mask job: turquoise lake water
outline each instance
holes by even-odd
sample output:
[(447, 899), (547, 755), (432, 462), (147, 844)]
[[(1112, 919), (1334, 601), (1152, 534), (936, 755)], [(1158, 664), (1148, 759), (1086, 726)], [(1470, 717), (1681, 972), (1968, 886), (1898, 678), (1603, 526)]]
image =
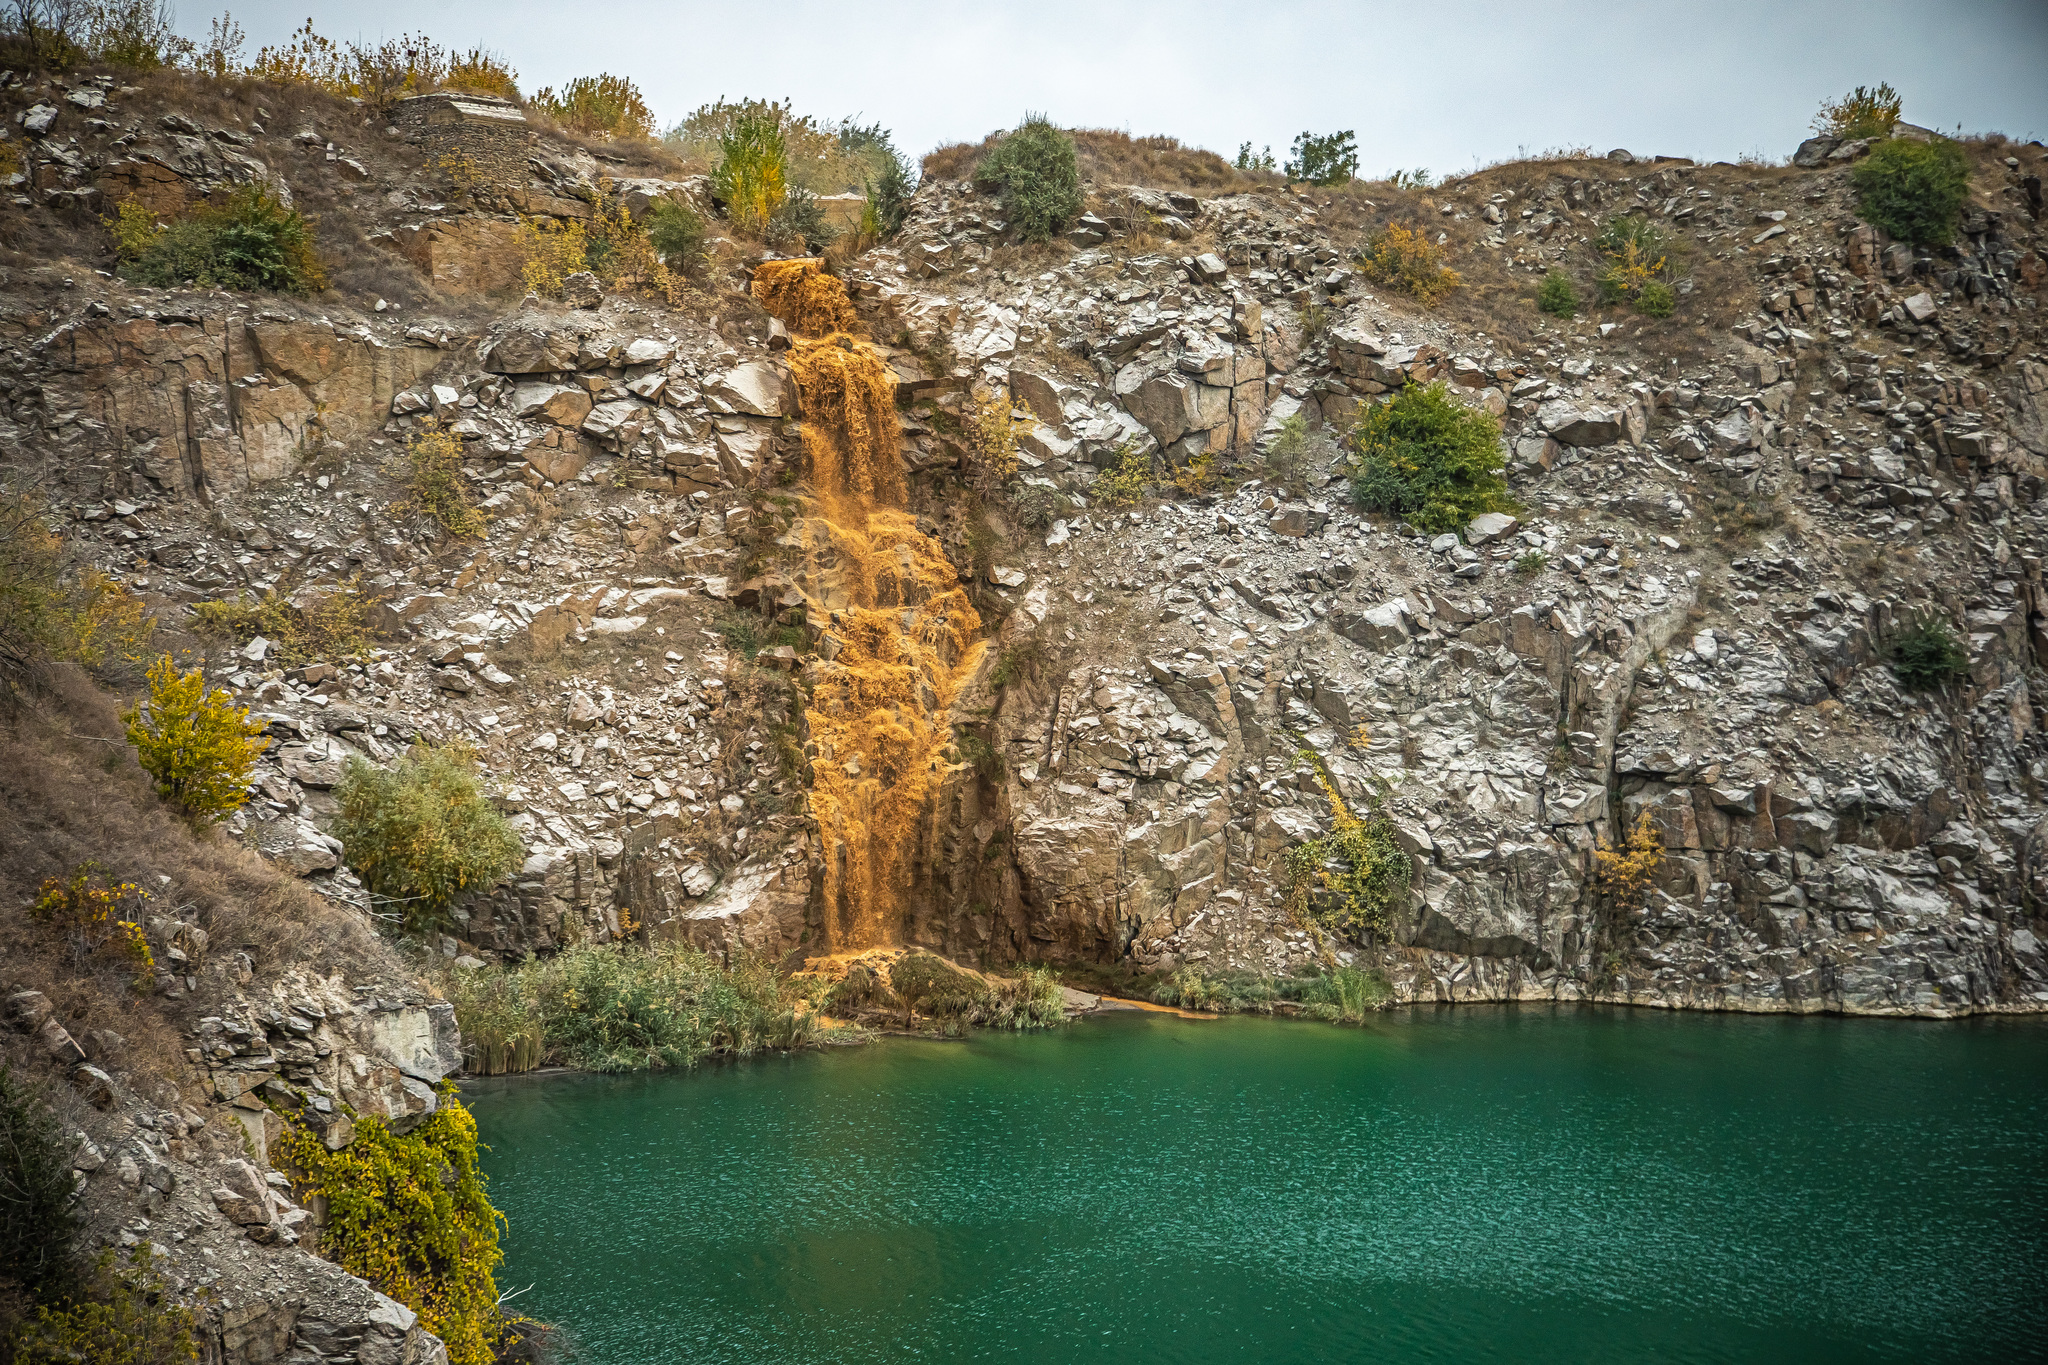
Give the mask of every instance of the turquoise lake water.
[(1392, 1013), (1360, 1029), (1258, 1019), (1195, 1021), (1154, 1014), (1096, 1017), (1048, 1034), (878, 1044), (641, 1078), (558, 1076), (472, 1083), (493, 1199), (509, 1218), (500, 1288), (535, 1285), (515, 1306), (567, 1329), (588, 1365), (922, 1362), (1800, 1362), (2048, 1360), (2048, 1027), (2038, 1020), (1927, 1022), (1693, 1015), (1594, 1008), (1470, 1008)]

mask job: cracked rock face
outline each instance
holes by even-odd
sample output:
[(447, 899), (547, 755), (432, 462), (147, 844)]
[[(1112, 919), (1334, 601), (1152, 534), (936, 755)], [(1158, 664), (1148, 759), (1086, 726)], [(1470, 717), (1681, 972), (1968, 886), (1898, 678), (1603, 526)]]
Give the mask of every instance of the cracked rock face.
[[(988, 632), (905, 866), (903, 937), (963, 960), (1115, 963), (1152, 970), (1377, 968), (1405, 1001), (1604, 1000), (1678, 1008), (1946, 1016), (2048, 1009), (2048, 753), (2037, 696), (2048, 657), (2048, 398), (2039, 148), (1976, 149), (1975, 190), (1950, 248), (1919, 250), (1856, 218), (1846, 171), (1868, 144), (1809, 139), (1784, 177), (1635, 156), (1501, 168), (1403, 198), (1401, 212), (1440, 218), (1467, 259), (1540, 278), (1617, 212), (1636, 213), (1687, 245), (1680, 322), (1714, 317), (1684, 349), (1631, 319), (1483, 329), (1369, 284), (1342, 206), (1239, 181), (1220, 194), (1091, 183), (1088, 212), (1043, 255), (1019, 256), (996, 203), (967, 182), (924, 182), (900, 234), (838, 270), (896, 391), (908, 510), (953, 564)], [(87, 224), (127, 197), (168, 216), (224, 185), (337, 188), (336, 215), (412, 271), (428, 304), (138, 289), (67, 264), (58, 290), (9, 276), (0, 458), (43, 490), (72, 551), (164, 611), (267, 593), (304, 610), (360, 593), (377, 644), (357, 658), (288, 658), (283, 640), (209, 641), (205, 664), (273, 741), (229, 831), (355, 918), (376, 911), (332, 831), (349, 762), (392, 763), (416, 741), (472, 744), (525, 851), (516, 870), (466, 899), (430, 947), (461, 964), (641, 935), (784, 959), (822, 943), (825, 842), (805, 806), (807, 666), (839, 655), (857, 558), (804, 543), (809, 473), (787, 329), (744, 303), (744, 263), (723, 255), (713, 317), (581, 280), (563, 305), (516, 297), (518, 215), (578, 221), (610, 163), (536, 133), (504, 183), (459, 204), (427, 202), (421, 150), (349, 114), (288, 131), (210, 127), (95, 76), (73, 87), (17, 75), (0, 82), (23, 131), (25, 214)], [(153, 1240), (179, 1292), (209, 1290), (208, 1349), (224, 1361), (435, 1362), (446, 1354), (409, 1311), (316, 1257), (318, 1221), (268, 1167), (287, 1112), (338, 1151), (371, 1116), (403, 1134), (432, 1114), (461, 1053), (450, 1009), (375, 971), (270, 971), (171, 912), (149, 923), (159, 997), (191, 1009), (182, 1097), (123, 1064), (121, 1038), (10, 987), (0, 1017), (75, 1098), (76, 1167), (103, 1240)], [(1351, 505), (1343, 440), (1366, 407), (1409, 383), (1436, 384), (1497, 423), (1514, 509), (1437, 536)], [(1286, 858), (1336, 827), (1330, 794), (1384, 819), (1412, 874), (1380, 934), (1334, 936), (1303, 917)], [(454, 540), (407, 504), (404, 449), (431, 422), (454, 438), (485, 533)], [(1009, 403), (1018, 445), (1014, 484), (969, 498), (971, 400)], [(1945, 621), (1965, 664), (1941, 690), (1907, 691), (1892, 663), (1902, 632)], [(1603, 894), (1596, 855), (1643, 828), (1662, 858), (1640, 899)], [(680, 197), (711, 213), (705, 182), (617, 179), (627, 213)], [(1101, 481), (1136, 458), (1153, 481), (1134, 506)]]
[[(1942, 1014), (2048, 1006), (2033, 922), (2042, 889), (2036, 677), (2046, 648), (2038, 503), (2048, 451), (2048, 364), (2040, 358), (2038, 167), (1986, 165), (1954, 248), (1921, 253), (1853, 217), (1843, 147), (1811, 144), (1796, 182), (1751, 187), (1727, 169), (1620, 157), (1499, 182), (1480, 175), (1434, 191), (1428, 206), (1511, 266), (1539, 271), (1615, 211), (1639, 211), (1733, 273), (1737, 322), (1679, 362), (1620, 324), (1582, 324), (1511, 345), (1373, 288), (1311, 199), (1250, 188), (1214, 196), (1101, 184), (1067, 245), (1029, 272), (1007, 264), (998, 206), (961, 181), (923, 185), (901, 234), (840, 275), (897, 385), (911, 506), (971, 584), (993, 640), (950, 717), (964, 743), (922, 823), (908, 933), (957, 954), (1289, 970), (1342, 959), (1380, 967), (1413, 999), (1605, 998), (1702, 1007)], [(89, 307), (23, 336), (7, 429), (98, 561), (173, 601), (278, 591), (305, 603), (352, 581), (375, 600), (382, 649), (365, 660), (281, 663), (254, 641), (213, 660), (276, 740), (236, 833), (332, 895), (362, 899), (330, 834), (333, 785), (351, 757), (388, 763), (418, 738), (476, 743), (528, 851), (520, 870), (462, 907), (441, 948), (488, 958), (646, 930), (781, 954), (817, 942), (820, 841), (802, 808), (803, 707), (783, 682), (842, 646), (829, 619), (743, 640), (730, 623), (835, 601), (837, 567), (800, 582), (781, 551), (806, 480), (785, 328), (752, 314), (708, 320), (614, 293), (577, 309), (533, 301), (467, 322), (166, 298)], [(1363, 408), (1408, 382), (1435, 383), (1498, 422), (1516, 510), (1433, 537), (1350, 506), (1339, 441)], [(1354, 809), (1383, 809), (1414, 869), (1385, 941), (1320, 943), (1287, 911), (1284, 853), (1332, 827), (1319, 769)], [(456, 436), (490, 527), (481, 542), (450, 543), (392, 507), (388, 460), (431, 419)], [(1000, 393), (1018, 414), (1018, 482), (990, 524), (1006, 543), (980, 571), (958, 474), (965, 400)], [(1944, 693), (1906, 693), (1889, 665), (1898, 632), (1931, 611), (1953, 624), (1969, 674)], [(418, 206), (391, 239), (459, 262), (511, 222), (498, 207)], [(1665, 858), (1641, 906), (1615, 907), (1593, 886), (1594, 850), (1648, 819)], [(602, 167), (582, 151), (540, 145), (519, 211), (568, 217)], [(148, 134), (191, 141), (196, 162), (148, 161), (182, 183), (291, 150), (185, 121)], [(1222, 486), (1110, 507), (1096, 482), (1132, 453), (1167, 472), (1214, 460)], [(1300, 469), (1266, 463), (1289, 420), (1330, 437)], [(356, 1083), (399, 1119), (422, 1103), (402, 1070)], [(700, 187), (634, 180), (635, 204)]]

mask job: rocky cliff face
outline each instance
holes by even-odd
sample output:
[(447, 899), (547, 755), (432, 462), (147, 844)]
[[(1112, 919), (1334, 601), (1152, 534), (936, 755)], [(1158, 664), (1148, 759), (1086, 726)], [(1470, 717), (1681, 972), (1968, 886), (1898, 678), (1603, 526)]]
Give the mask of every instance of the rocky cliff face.
[[(1302, 969), (1324, 952), (1287, 914), (1279, 856), (1330, 823), (1307, 750), (1355, 803), (1383, 799), (1415, 872), (1388, 941), (1335, 945), (1418, 999), (1597, 998), (1686, 1007), (1943, 1015), (2048, 1006), (2048, 972), (2034, 928), (2044, 889), (2035, 683), (2047, 644), (2038, 503), (2048, 451), (2048, 365), (2040, 357), (2039, 147), (1975, 148), (1977, 195), (1955, 249), (1920, 254), (1855, 219), (1843, 158), (1785, 171), (1620, 157), (1488, 171), (1385, 209), (1440, 229), (1471, 276), (1506, 297), (1625, 209), (1686, 241), (1694, 268), (1678, 325), (1544, 325), (1422, 308), (1363, 279), (1347, 252), (1375, 210), (1255, 185), (1218, 195), (1099, 183), (1068, 241), (1028, 256), (1008, 240), (998, 206), (964, 182), (927, 182), (901, 235), (839, 272), (897, 380), (911, 508), (947, 548), (994, 638), (951, 710), (961, 744), (920, 829), (908, 934), (959, 956)], [(528, 181), (464, 203), (386, 198), (362, 229), (417, 269), (424, 304), (395, 313), (94, 285), (12, 317), (11, 443), (103, 563), (169, 604), (270, 588), (305, 599), (352, 581), (379, 597), (389, 648), (370, 663), (276, 671), (260, 643), (212, 661), (281, 740), (240, 832), (288, 867), (347, 897), (326, 794), (350, 753), (385, 761), (416, 735), (478, 743), (530, 850), (522, 871), (469, 906), (446, 951), (513, 954), (641, 925), (727, 947), (786, 954), (819, 942), (819, 838), (804, 810), (803, 691), (825, 622), (749, 656), (747, 639), (808, 600), (791, 544), (808, 479), (784, 332), (745, 296), (746, 262), (721, 255), (712, 297), (679, 311), (620, 296), (577, 310), (499, 296), (511, 210), (572, 214), (598, 163), (537, 138)], [(1353, 511), (1329, 455), (1290, 492), (1263, 462), (1282, 422), (1340, 434), (1376, 394), (1431, 380), (1500, 420), (1521, 513), (1438, 538)], [(392, 506), (401, 444), (430, 416), (459, 434), (491, 527), (483, 543), (452, 543)], [(960, 487), (962, 400), (1005, 391), (1021, 413), (1021, 498), (976, 513)], [(1904, 693), (1887, 663), (1897, 628), (1926, 611), (1963, 628), (1971, 677), (1941, 694)], [(1593, 848), (1647, 813), (1667, 853), (1645, 906), (1613, 913), (1589, 887)], [(1152, 453), (1166, 470), (1213, 458), (1231, 490), (1163, 495), (1111, 512), (1090, 491), (1119, 449)], [(373, 137), (320, 128), (374, 182), (390, 174)], [(216, 170), (154, 158), (190, 190)], [(640, 201), (694, 187), (646, 179)]]
[[(2048, 1008), (2040, 680), (2048, 649), (2042, 498), (2048, 446), (2039, 147), (1972, 147), (1977, 190), (1954, 248), (1919, 253), (1856, 219), (1846, 183), (1858, 146), (1812, 147), (1788, 170), (1631, 158), (1516, 164), (1381, 204), (1245, 184), (1223, 194), (1099, 183), (1066, 241), (1027, 252), (969, 183), (928, 181), (901, 235), (838, 270), (895, 386), (911, 519), (943, 547), (988, 639), (944, 711), (955, 735), (901, 864), (902, 936), (961, 958), (1304, 970), (1336, 960), (1381, 968), (1410, 1000), (1599, 999), (1669, 1007), (1937, 1016)], [(574, 219), (602, 174), (632, 213), (701, 185), (620, 170), (535, 134), (496, 129), (509, 182), (435, 188), (420, 146), (333, 103), (195, 118), (103, 81), (5, 89), (28, 140), (6, 299), (0, 426), (12, 470), (41, 482), (75, 547), (160, 607), (272, 591), (302, 605), (343, 590), (370, 595), (385, 646), (369, 659), (279, 667), (270, 641), (213, 649), (209, 672), (256, 710), (275, 742), (234, 834), (354, 916), (366, 905), (328, 828), (345, 760), (389, 761), (417, 738), (477, 745), (528, 850), (519, 872), (464, 905), (439, 949), (487, 958), (645, 932), (782, 957), (825, 943), (825, 845), (805, 798), (820, 751), (804, 720), (845, 596), (805, 542), (812, 486), (787, 331), (748, 295), (751, 259), (728, 242), (689, 307), (598, 295), (574, 309), (511, 297), (515, 212)], [(116, 1039), (74, 1038), (35, 991), (7, 1001), (21, 1043), (66, 1069), (87, 1101), (78, 1160), (103, 1235), (160, 1245), (180, 1287), (213, 1290), (206, 1329), (224, 1361), (439, 1359), (408, 1311), (293, 1246), (314, 1229), (263, 1170), (282, 1108), (345, 1144), (352, 1110), (416, 1124), (459, 1059), (448, 1015), (386, 969), (263, 972), (174, 919), (151, 927), (170, 994), (196, 1004), (177, 1087), (122, 1070)], [(131, 194), (164, 213), (250, 179), (323, 207), (323, 232), (382, 265), (315, 302), (130, 288), (94, 270), (92, 214)], [(1407, 382), (1435, 382), (1498, 421), (1520, 510), (1436, 538), (1351, 508), (1334, 443), (1292, 470), (1269, 458), (1283, 423), (1341, 436), (1364, 404)], [(1532, 324), (1526, 285), (1624, 209), (1656, 222), (1690, 248), (1677, 323)], [(1384, 810), (1413, 872), (1385, 936), (1332, 943), (1290, 916), (1284, 854), (1331, 828), (1325, 776), (1350, 805)], [(1396, 219), (1442, 235), (1470, 300), (1431, 313), (1364, 280), (1349, 253), (1363, 230)], [(459, 436), (487, 535), (453, 541), (402, 502), (403, 444), (431, 419)], [(1006, 393), (1019, 419), (1019, 484), (986, 505), (963, 489), (967, 400)], [(1889, 658), (1901, 626), (1933, 613), (1966, 640), (1969, 676), (1939, 693), (1902, 692)], [(1595, 847), (1647, 816), (1665, 856), (1643, 905), (1619, 910), (1591, 886)], [(1188, 476), (1127, 510), (1105, 505), (1095, 481), (1131, 451)]]

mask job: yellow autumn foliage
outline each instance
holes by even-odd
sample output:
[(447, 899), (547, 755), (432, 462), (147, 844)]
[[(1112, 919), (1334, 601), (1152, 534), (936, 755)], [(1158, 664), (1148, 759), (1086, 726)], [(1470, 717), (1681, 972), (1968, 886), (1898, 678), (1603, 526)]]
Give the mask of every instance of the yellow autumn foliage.
[(283, 1160), (298, 1171), (301, 1200), (325, 1200), (321, 1247), (324, 1256), (420, 1314), (421, 1324), (444, 1342), (450, 1365), (489, 1365), (508, 1331), (492, 1274), (503, 1259), (499, 1241), (503, 1218), (486, 1198), (486, 1178), (478, 1168), (477, 1124), (450, 1086), (443, 1085), (437, 1110), (408, 1135), (394, 1135), (379, 1117), (358, 1117), (352, 1143), (332, 1153), (305, 1125), (289, 1124), (278, 1146)]
[(1594, 882), (1596, 890), (1624, 909), (1638, 906), (1662, 865), (1664, 854), (1662, 839), (1650, 814), (1645, 810), (1619, 846), (1604, 840), (1594, 852)]
[(141, 766), (155, 778), (159, 793), (193, 818), (210, 823), (225, 819), (246, 802), (254, 762), (270, 742), (259, 737), (263, 726), (250, 720), (248, 710), (234, 705), (231, 693), (224, 689), (208, 692), (201, 669), (181, 673), (167, 652), (148, 670), (148, 695), (121, 714)]

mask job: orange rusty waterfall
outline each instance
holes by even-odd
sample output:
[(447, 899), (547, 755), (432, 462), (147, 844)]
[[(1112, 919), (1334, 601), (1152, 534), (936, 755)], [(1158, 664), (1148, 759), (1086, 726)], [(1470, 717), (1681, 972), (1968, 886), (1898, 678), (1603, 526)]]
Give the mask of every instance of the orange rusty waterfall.
[(824, 632), (819, 656), (807, 669), (812, 692), (806, 714), (813, 748), (811, 806), (823, 840), (823, 893), (828, 951), (851, 951), (900, 942), (909, 859), (923, 811), (947, 767), (948, 707), (984, 650), (978, 617), (936, 539), (920, 531), (907, 510), (893, 375), (879, 354), (862, 338), (843, 285), (813, 260), (763, 262), (754, 275), (753, 293), (796, 336), (790, 355), (815, 506), (798, 529), (804, 564), (798, 575), (812, 623)]

